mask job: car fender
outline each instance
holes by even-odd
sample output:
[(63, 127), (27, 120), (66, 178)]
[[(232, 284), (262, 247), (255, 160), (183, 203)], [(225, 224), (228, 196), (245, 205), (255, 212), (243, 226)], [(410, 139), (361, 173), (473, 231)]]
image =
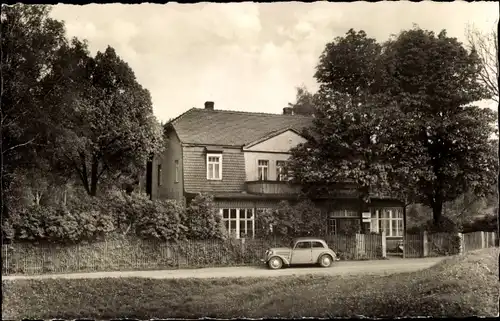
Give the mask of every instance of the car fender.
[(288, 265), (290, 264), (290, 259), (282, 255), (275, 254), (271, 256), (270, 256), (268, 260), (268, 262), (271, 258), (275, 257), (279, 257), (283, 262), (283, 264)]
[(322, 256), (326, 254), (332, 256), (333, 260), (335, 261), (337, 258), (337, 256), (335, 252), (331, 251), (322, 251), (324, 252), (320, 252), (322, 253), (318, 255), (318, 262), (319, 264), (319, 260), (321, 257)]

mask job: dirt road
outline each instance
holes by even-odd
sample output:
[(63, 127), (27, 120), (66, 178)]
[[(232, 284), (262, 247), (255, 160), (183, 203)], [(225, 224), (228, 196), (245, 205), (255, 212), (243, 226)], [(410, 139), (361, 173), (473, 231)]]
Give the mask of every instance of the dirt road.
[(89, 278), (124, 277), (136, 277), (166, 279), (171, 278), (204, 278), (243, 277), (272, 277), (290, 275), (306, 275), (310, 274), (323, 275), (333, 275), (380, 274), (410, 272), (425, 269), (444, 259), (442, 258), (424, 258), (422, 259), (396, 259), (369, 261), (346, 261), (336, 262), (331, 268), (309, 267), (294, 267), (277, 270), (269, 270), (263, 266), (231, 267), (208, 268), (194, 269), (164, 270), (141, 271), (109, 272), (78, 273), (23, 276), (2, 276), (3, 280), (58, 278), (84, 279)]

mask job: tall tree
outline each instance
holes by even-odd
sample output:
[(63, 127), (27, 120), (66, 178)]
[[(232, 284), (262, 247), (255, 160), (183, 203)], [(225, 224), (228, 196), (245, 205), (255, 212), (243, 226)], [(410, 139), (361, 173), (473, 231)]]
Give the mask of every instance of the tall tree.
[(450, 201), (470, 189), (479, 195), (484, 194), (494, 181), (495, 163), (489, 139), (493, 131), (494, 113), (488, 109), (481, 109), (472, 105), (476, 101), (489, 97), (483, 84), (476, 80), (480, 67), (477, 55), (474, 51), (468, 52), (456, 39), (447, 37), (444, 31), (437, 36), (433, 33), (414, 28), (389, 41), (382, 47), (364, 33), (350, 30), (347, 35), (327, 45), (317, 68), (316, 78), (320, 84), (317, 102), (317, 113), (313, 126), (306, 135), (309, 141), (293, 150), (290, 164), (297, 180), (308, 188), (328, 192), (337, 188), (334, 183), (349, 181), (357, 185), (360, 196), (366, 201), (373, 186), (379, 189), (390, 187), (392, 193), (404, 199), (406, 203), (416, 201), (432, 207), (435, 224), (439, 223), (445, 202)]
[[(491, 97), (491, 99), (498, 103), (499, 101), (499, 91), (498, 87), (499, 71), (498, 44), (498, 35), (496, 27), (494, 28), (489, 32), (482, 32), (476, 28), (469, 25), (466, 30), (467, 43), (470, 49), (476, 51), (478, 55), (480, 63), (482, 67), (479, 73), (479, 78), (485, 85)], [(498, 26), (498, 21), (494, 25)]]
[(476, 80), (481, 69), (480, 59), (475, 51), (468, 52), (457, 39), (448, 37), (445, 31), (436, 34), (416, 27), (410, 30), (401, 32), (397, 37), (386, 42), (383, 56), (386, 75), (384, 89), (388, 94), (387, 103), (397, 106), (399, 122), (391, 131), (391, 142), (386, 153), (387, 158), (394, 168), (393, 174), (398, 178), (393, 181), (398, 189), (412, 190), (416, 200), (432, 208), (434, 222), (438, 224), (442, 215), (444, 203), (452, 200), (469, 190), (479, 195), (485, 195), (495, 181), (496, 160), (491, 150), (490, 138), (494, 130), (495, 113), (489, 109), (482, 109), (472, 104), (489, 96), (485, 86)]
[[(150, 154), (160, 152), (163, 147), (163, 137), (161, 127), (153, 115), (151, 97), (148, 90), (144, 89), (137, 81), (132, 69), (118, 56), (113, 48), (109, 47), (103, 52), (98, 52), (95, 57), (90, 57), (85, 43), (74, 39), (71, 45), (60, 49), (65, 53), (60, 55), (61, 59), (59, 66), (47, 79), (48, 86), (55, 86), (53, 103), (57, 101), (64, 106), (64, 111), (59, 116), (54, 124), (56, 134), (53, 146), (58, 164), (71, 170), (77, 174), (88, 194), (95, 197), (99, 185), (103, 178), (114, 179), (124, 175), (129, 176), (137, 173), (137, 169), (142, 168)], [(64, 82), (57, 81), (65, 78)]]
[(368, 37), (366, 33), (362, 30), (357, 32), (351, 28), (344, 37), (337, 37), (331, 42), (327, 44), (319, 59), (316, 69), (315, 77), (320, 86), (319, 92), (324, 100), (329, 98), (335, 100), (335, 94), (341, 94), (345, 98), (349, 99), (353, 105), (358, 105), (371, 94), (380, 92), (379, 83), (377, 80), (380, 76), (377, 71), (380, 70), (380, 57), (382, 46), (376, 42), (376, 40)]
[(305, 86), (301, 86), (296, 88), (297, 91), (296, 95), (296, 99), (295, 103), (291, 103), (287, 104), (293, 109), (293, 113), (299, 115), (303, 115), (310, 116), (314, 115), (315, 111), (314, 102), (314, 95), (308, 91)]
[(386, 170), (381, 158), (384, 138), (383, 128), (384, 114), (376, 103), (379, 92), (378, 69), (382, 47), (373, 39), (368, 37), (364, 31), (356, 32), (351, 28), (344, 37), (338, 37), (332, 42), (327, 44), (316, 69), (315, 77), (321, 86), (314, 102), (316, 106), (314, 125), (309, 132), (304, 133), (308, 141), (293, 150), (290, 165), (294, 173), (294, 178), (302, 184), (308, 192), (313, 194), (334, 192), (338, 187), (338, 183), (354, 183), (358, 190), (360, 212), (364, 210), (369, 199), (370, 188), (376, 185), (382, 188), (385, 182)]
[(0, 152), (0, 201), (3, 214), (5, 197), (4, 192), (13, 178), (14, 172), (18, 169), (32, 168), (43, 162), (41, 155), (44, 151), (46, 140), (46, 133), (51, 129), (46, 120), (50, 116), (43, 107), (47, 104), (45, 100), (47, 93), (42, 87), (43, 80), (52, 69), (57, 57), (56, 53), (66, 42), (63, 23), (49, 18), (50, 7), (42, 5), (29, 5), (18, 4), (10, 6), (2, 5), (1, 22), (1, 80), (0, 133), (1, 137)]

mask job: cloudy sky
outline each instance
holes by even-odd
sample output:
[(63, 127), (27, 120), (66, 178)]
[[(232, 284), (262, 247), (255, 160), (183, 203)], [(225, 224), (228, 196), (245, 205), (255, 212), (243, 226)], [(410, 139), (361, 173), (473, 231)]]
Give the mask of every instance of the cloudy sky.
[(121, 4), (95, 4), (82, 6), (56, 5), (51, 14), (54, 18), (65, 21), (68, 35), (88, 40), (92, 53), (103, 50), (110, 44), (133, 69), (140, 83), (151, 91), (155, 115), (164, 122), (193, 107), (202, 107), (205, 100), (215, 101), (215, 109), (223, 109), (280, 113), (287, 103), (295, 100), (296, 87), (302, 84), (314, 91), (317, 87), (313, 75), (318, 58), (327, 42), (346, 33), (351, 28), (364, 30), (370, 36), (382, 41), (403, 29), (410, 29), (415, 22), (422, 28), (437, 31), (446, 29), (449, 35), (464, 40), (464, 32), (467, 24), (473, 24), (479, 29), (487, 31), (494, 27), (498, 16), (498, 5), (493, 2), (455, 2), (451, 3), (427, 2), (414, 3), (402, 2), (304, 3), (299, 2), (218, 4), (214, 3), (184, 4), (169, 3), (164, 5), (154, 4), (125, 5)]

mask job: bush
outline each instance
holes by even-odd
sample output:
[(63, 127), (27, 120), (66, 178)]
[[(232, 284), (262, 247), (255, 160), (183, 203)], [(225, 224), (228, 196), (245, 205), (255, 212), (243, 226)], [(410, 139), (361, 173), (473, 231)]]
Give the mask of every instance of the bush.
[[(316, 208), (313, 202), (309, 200), (305, 200), (293, 205), (286, 201), (280, 202), (275, 210), (269, 211), (265, 211), (257, 217), (257, 227), (258, 225), (257, 235), (263, 237), (271, 235), (290, 238), (299, 236), (320, 235), (323, 229), (323, 225), (321, 219), (321, 213), (320, 209)], [(272, 230), (267, 227), (272, 226)]]
[(227, 239), (227, 233), (220, 214), (214, 203), (213, 196), (200, 193), (191, 201), (182, 220), (183, 225), (187, 228), (187, 238), (196, 240), (215, 239)]
[(479, 231), (483, 231), (492, 232), (497, 231), (498, 225), (498, 219), (497, 215), (488, 214), (481, 218), (476, 219), (470, 222), (464, 223), (462, 229), (463, 232), (466, 233)]
[(150, 202), (140, 209), (140, 214), (138, 215), (138, 219), (135, 225), (136, 234), (142, 238), (149, 239), (156, 239), (166, 241), (176, 241), (184, 237), (186, 229), (181, 223), (181, 217), (183, 216), (184, 208), (178, 201), (168, 200), (164, 201), (160, 201)]
[(445, 216), (443, 216), (439, 222), (435, 224), (433, 219), (428, 220), (425, 222), (407, 229), (407, 233), (416, 233), (426, 231), (430, 233), (457, 233), (462, 229), (460, 224)]
[(115, 229), (112, 216), (90, 207), (87, 209), (82, 208), (70, 209), (64, 206), (59, 205), (53, 206), (33, 205), (25, 209), (12, 213), (5, 223), (5, 227), (8, 232), (10, 238), (19, 241), (32, 241), (47, 242), (70, 243), (78, 242), (84, 240), (92, 240), (104, 237), (108, 233)]

